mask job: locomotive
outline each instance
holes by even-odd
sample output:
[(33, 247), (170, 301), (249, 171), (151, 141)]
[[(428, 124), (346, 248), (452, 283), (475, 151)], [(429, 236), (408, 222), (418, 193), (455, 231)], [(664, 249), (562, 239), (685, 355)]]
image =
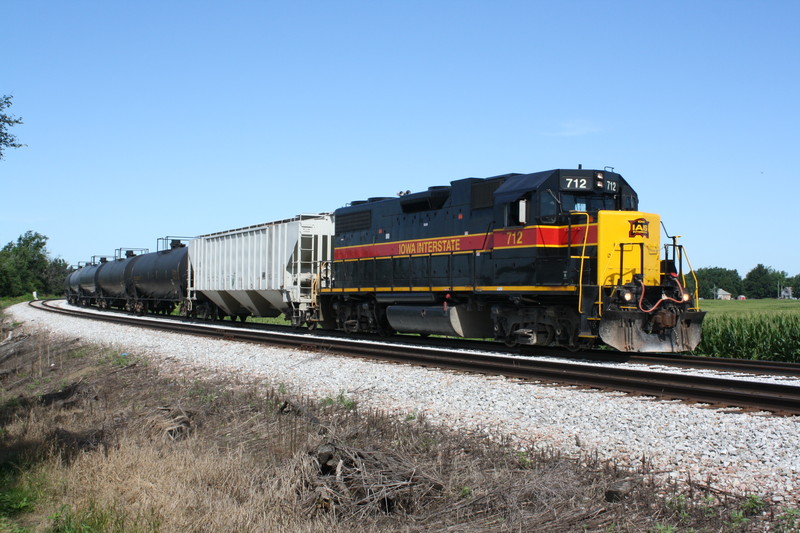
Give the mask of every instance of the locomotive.
[[(660, 216), (638, 211), (638, 195), (620, 174), (607, 170), (592, 170), (580, 168), (463, 179), (423, 191), (357, 201), (333, 211), (200, 236), (156, 254), (128, 257), (76, 270), (66, 281), (69, 302), (140, 311), (169, 311), (178, 304), (186, 315), (246, 317), (284, 315), (295, 325), (383, 335), (398, 333), (496, 339), (510, 345), (561, 346), (576, 350), (603, 343), (623, 352), (691, 352), (699, 344), (704, 314), (697, 305), (697, 285), (683, 247), (672, 236), (662, 245)], [(695, 291), (686, 289), (688, 276)]]

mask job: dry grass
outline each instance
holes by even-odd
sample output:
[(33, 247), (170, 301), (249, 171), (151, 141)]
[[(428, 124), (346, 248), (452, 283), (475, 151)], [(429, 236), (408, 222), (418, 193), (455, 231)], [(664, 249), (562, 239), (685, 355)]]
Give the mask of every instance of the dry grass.
[[(349, 531), (670, 531), (707, 528), (711, 531), (759, 531), (763, 524), (748, 515), (732, 521), (731, 513), (741, 508), (738, 502), (674, 496), (680, 488), (657, 486), (649, 472), (625, 472), (590, 458), (575, 462), (550, 450), (520, 450), (479, 437), (454, 434), (420, 420), (400, 420), (374, 412), (362, 412), (349, 401), (322, 402), (290, 397), (234, 377), (186, 377), (186, 373), (166, 373), (137, 355), (122, 355), (106, 348), (28, 336), (0, 344), (0, 374), (4, 386), (0, 416), (0, 463), (10, 485), (25, 491), (35, 504), (19, 512), (10, 509), (0, 523), (0, 531), (259, 531), (324, 532)], [(673, 492), (672, 500), (655, 496)]]

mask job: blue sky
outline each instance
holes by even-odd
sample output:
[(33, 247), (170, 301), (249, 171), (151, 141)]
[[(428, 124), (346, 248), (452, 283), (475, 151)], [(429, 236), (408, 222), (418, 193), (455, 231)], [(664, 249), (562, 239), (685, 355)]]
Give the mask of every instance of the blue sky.
[(660, 214), (670, 232), (682, 235), (694, 267), (734, 267), (743, 276), (759, 262), (792, 275), (800, 273), (796, 201), (800, 187), (800, 3), (796, 1), (551, 2), (507, 1), (88, 2), (4, 1), (0, 93), (14, 95), (11, 113), (25, 121), (11, 130), (28, 147), (8, 151), (0, 166), (0, 246), (30, 229), (49, 236), (48, 251), (73, 263), (123, 247), (155, 247), (158, 236), (194, 235), (337, 208), (353, 200), (446, 184), (455, 179), (560, 168), (615, 168), (638, 190), (642, 210)]

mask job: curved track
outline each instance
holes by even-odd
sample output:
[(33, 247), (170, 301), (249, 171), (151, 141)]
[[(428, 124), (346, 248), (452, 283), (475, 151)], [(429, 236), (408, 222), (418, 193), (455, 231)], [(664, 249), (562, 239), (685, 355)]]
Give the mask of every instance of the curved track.
[[(313, 335), (248, 328), (232, 324), (181, 321), (154, 317), (136, 317), (124, 314), (89, 312), (78, 309), (64, 309), (52, 306), (47, 302), (38, 302), (36, 306), (54, 312), (86, 318), (180, 333), (223, 338), (233, 340), (294, 347), (427, 366), (511, 377), (529, 381), (542, 381), (652, 396), (658, 399), (676, 399), (708, 403), (715, 407), (736, 407), (769, 411), (779, 415), (800, 415), (800, 386), (758, 382), (690, 374), (635, 369), (574, 362), (546, 360), (507, 354), (466, 352), (449, 347), (380, 342), (346, 337)], [(625, 355), (624, 360), (629, 361), (642, 358), (659, 365), (672, 363), (650, 356)], [(747, 372), (772, 373), (754, 361), (744, 361)], [(713, 361), (706, 358), (684, 358), (680, 358), (682, 366), (690, 366), (693, 360)], [(781, 373), (799, 374), (784, 366)]]

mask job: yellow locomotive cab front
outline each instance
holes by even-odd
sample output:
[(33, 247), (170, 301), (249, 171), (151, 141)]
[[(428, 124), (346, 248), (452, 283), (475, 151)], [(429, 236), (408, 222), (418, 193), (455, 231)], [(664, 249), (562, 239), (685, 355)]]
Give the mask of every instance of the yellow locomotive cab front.
[[(634, 211), (598, 211), (597, 283), (600, 288), (599, 312), (600, 316), (599, 334), (603, 342), (621, 351), (650, 352), (681, 352), (693, 350), (700, 342), (702, 321), (705, 313), (694, 307), (695, 296), (687, 290), (682, 264), (685, 255), (682, 247), (674, 243), (665, 247), (665, 258), (661, 259), (660, 219), (658, 215)], [(669, 257), (670, 248), (673, 255)]]

